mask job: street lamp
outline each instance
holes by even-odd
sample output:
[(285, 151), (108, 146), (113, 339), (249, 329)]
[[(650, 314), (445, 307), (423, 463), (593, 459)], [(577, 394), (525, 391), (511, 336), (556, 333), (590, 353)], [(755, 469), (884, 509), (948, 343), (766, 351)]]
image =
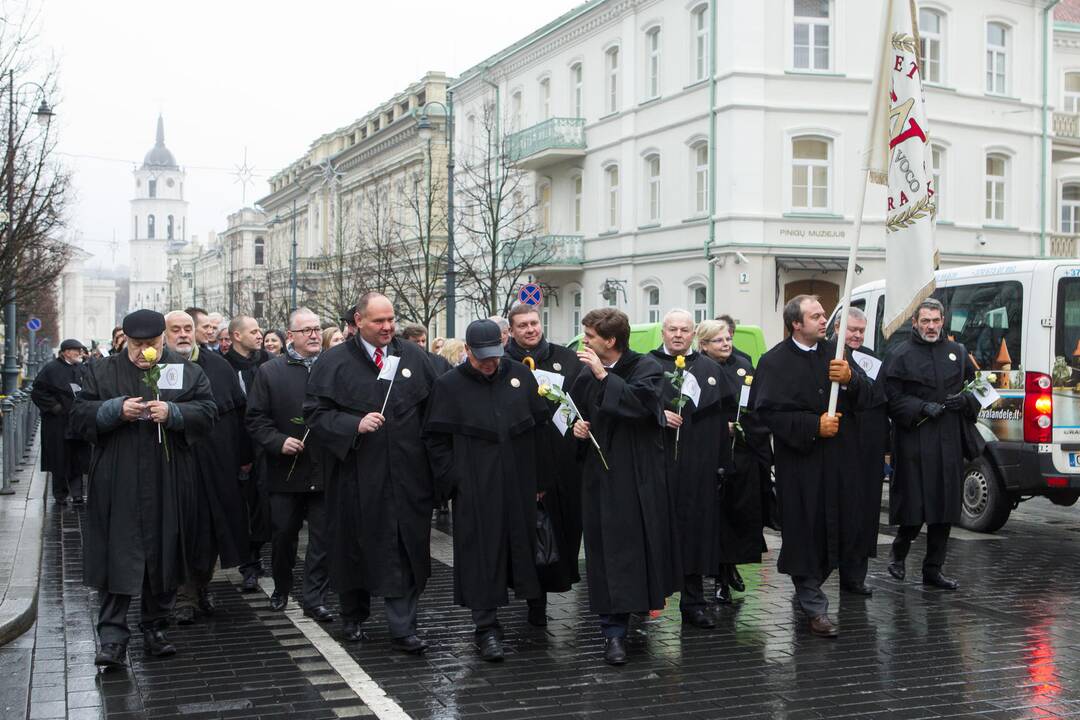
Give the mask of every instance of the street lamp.
[[(446, 94), (446, 104), (436, 101), (427, 102), (421, 109), (417, 125), (418, 136), (424, 143), (429, 143), (433, 137), (433, 128), (428, 116), (428, 108), (433, 105), (439, 105), (443, 110), (445, 119), (444, 128), (448, 148), (447, 169), (447, 251), (445, 288), (446, 296), (446, 336), (451, 338), (455, 336), (456, 292), (454, 222), (454, 172), (455, 166), (453, 141), (454, 137), (453, 92), (448, 90)], [(430, 145), (428, 155), (428, 180), (430, 184)]]
[[(17, 90), (15, 86), (13, 69), (8, 70), (9, 111), (8, 120), (8, 141), (5, 162), (7, 176), (6, 199), (3, 217), (0, 221), (6, 223), (6, 240), (9, 245), (13, 235), (14, 207), (15, 119), (15, 102)], [(17, 388), (19, 372), (16, 319), (17, 311), (14, 288), (10, 289), (4, 311), (5, 337), (5, 355), (3, 367), (3, 393), (10, 396)], [(36, 87), (42, 94), (42, 100), (34, 114), (39, 124), (47, 128), (55, 114), (47, 102), (47, 92), (43, 86), (33, 81), (29, 81), (19, 86), (18, 91), (30, 85)], [(13, 278), (18, 276), (17, 264)]]

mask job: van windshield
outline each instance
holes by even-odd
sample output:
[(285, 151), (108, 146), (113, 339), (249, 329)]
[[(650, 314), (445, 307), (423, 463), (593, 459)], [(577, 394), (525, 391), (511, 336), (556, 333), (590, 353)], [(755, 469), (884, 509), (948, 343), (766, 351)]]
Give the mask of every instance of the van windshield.
[(946, 307), (946, 334), (964, 346), (981, 370), (1017, 370), (1022, 362), (1021, 347), (1023, 312), (1023, 288), (1019, 281), (1004, 281), (944, 288), (935, 293)]

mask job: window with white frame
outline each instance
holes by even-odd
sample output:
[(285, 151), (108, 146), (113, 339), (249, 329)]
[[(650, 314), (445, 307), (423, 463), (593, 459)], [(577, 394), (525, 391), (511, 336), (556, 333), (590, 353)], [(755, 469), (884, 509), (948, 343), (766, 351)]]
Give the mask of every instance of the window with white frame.
[(513, 131), (522, 129), (523, 117), (522, 118), (523, 106), (522, 91), (518, 90), (511, 95), (511, 122)]
[(1074, 113), (1080, 113), (1080, 72), (1070, 72), (1065, 74), (1064, 79), (1064, 87), (1063, 108), (1065, 112)]
[(546, 235), (550, 234), (551, 220), (551, 186), (550, 182), (544, 182), (538, 187), (537, 198), (537, 204), (539, 215), (539, 229), (541, 234)]
[(261, 266), (265, 264), (265, 239), (261, 236), (257, 236), (254, 241), (254, 265)]
[(620, 67), (619, 48), (616, 46), (607, 50), (605, 55), (606, 73), (606, 98), (607, 112), (612, 113), (617, 112), (619, 108), (619, 73)]
[(579, 62), (572, 65), (570, 69), (571, 89), (571, 101), (572, 117), (579, 118), (584, 117), (583, 100), (583, 64)]
[(700, 215), (708, 212), (709, 150), (707, 142), (700, 142), (691, 148), (694, 173), (694, 213)]
[(546, 304), (541, 307), (541, 320), (542, 332), (545, 339), (550, 337), (550, 309)]
[(661, 31), (659, 27), (655, 27), (646, 32), (646, 97), (650, 99), (659, 97), (661, 92)]
[(1007, 157), (1001, 154), (991, 153), (986, 156), (985, 167), (985, 219), (990, 222), (1004, 222), (1006, 218), (1006, 200), (1008, 161)]
[(691, 304), (691, 309), (695, 324), (700, 323), (707, 319), (708, 315), (707, 296), (707, 289), (704, 285), (696, 284), (689, 287)]
[(830, 0), (794, 0), (794, 11), (793, 64), (795, 69), (817, 71), (828, 71), (831, 67), (830, 35), (831, 31)]
[(548, 120), (551, 116), (551, 89), (550, 78), (545, 77), (539, 81), (539, 100), (540, 106), (539, 108), (541, 120)]
[(946, 157), (946, 151), (941, 145), (931, 145), (931, 157), (932, 187), (935, 193), (934, 197), (936, 204), (938, 217), (942, 217), (942, 184), (945, 171)]
[(609, 230), (617, 229), (619, 225), (619, 200), (620, 178), (619, 169), (617, 165), (612, 165), (605, 169), (606, 194), (607, 202), (606, 201), (607, 226)]
[(923, 62), (921, 72), (925, 81), (933, 83), (944, 83), (943, 62), (943, 56), (945, 21), (944, 13), (934, 9), (922, 8), (919, 12), (919, 26), (920, 52)]
[(792, 209), (821, 211), (830, 209), (831, 144), (828, 140), (817, 137), (797, 137), (792, 139)]
[(706, 79), (709, 72), (709, 46), (710, 36), (708, 4), (698, 6), (692, 11), (691, 17), (693, 59), (693, 80), (698, 81)]
[(580, 234), (582, 227), (582, 212), (583, 190), (583, 177), (579, 174), (572, 177), (573, 199), (572, 213), (573, 223), (573, 231)]
[(1007, 94), (1007, 71), (1009, 31), (1007, 26), (999, 22), (989, 22), (987, 26), (986, 65), (986, 92), (994, 94)]
[(647, 198), (648, 222), (659, 222), (661, 207), (661, 176), (660, 155), (655, 153), (645, 157), (646, 196)]
[(1063, 185), (1061, 197), (1061, 222), (1059, 232), (1067, 234), (1080, 234), (1080, 183), (1073, 182)]
[(576, 334), (581, 324), (583, 304), (583, 294), (581, 290), (576, 290), (572, 296), (571, 331)]
[(644, 289), (646, 312), (646, 322), (651, 323), (655, 323), (660, 322), (660, 288), (652, 286)]

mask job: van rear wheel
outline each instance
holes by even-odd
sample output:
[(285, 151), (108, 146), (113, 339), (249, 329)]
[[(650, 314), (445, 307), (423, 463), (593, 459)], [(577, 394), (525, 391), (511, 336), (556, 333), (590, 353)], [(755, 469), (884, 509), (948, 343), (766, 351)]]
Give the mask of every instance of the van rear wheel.
[(1011, 502), (1004, 488), (989, 463), (983, 458), (978, 458), (967, 465), (964, 475), (962, 509), (960, 525), (964, 528), (975, 532), (992, 533), (1002, 527), (1009, 518), (1011, 511)]

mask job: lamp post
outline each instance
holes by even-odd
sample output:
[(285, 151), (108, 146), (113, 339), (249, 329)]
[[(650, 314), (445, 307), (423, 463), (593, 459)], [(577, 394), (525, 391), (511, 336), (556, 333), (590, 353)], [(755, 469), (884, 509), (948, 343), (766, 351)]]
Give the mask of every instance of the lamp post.
[[(427, 102), (421, 109), (421, 113), (417, 125), (418, 135), (423, 142), (429, 143), (433, 135), (432, 125), (428, 119), (428, 108), (432, 105), (437, 105), (443, 108), (445, 120), (444, 127), (448, 148), (447, 165), (447, 251), (445, 289), (446, 297), (446, 324), (445, 333), (447, 337), (455, 337), (456, 293), (455, 249), (454, 228), (454, 145), (453, 92), (448, 90), (446, 94), (446, 104), (436, 101)], [(430, 184), (430, 148), (428, 158), (428, 180)]]
[[(5, 162), (7, 176), (5, 210), (0, 220), (6, 224), (6, 242), (10, 246), (13, 234), (14, 208), (15, 123), (14, 119), (16, 90), (13, 70), (9, 68), (8, 75), (9, 112), (8, 117), (8, 142)], [(14, 287), (9, 292), (4, 311), (5, 337), (5, 355), (3, 369), (3, 393), (10, 396), (17, 388), (19, 372), (16, 319), (16, 304)], [(31, 81), (19, 86), (19, 90), (27, 86), (34, 86), (39, 89), (43, 97), (38, 109), (34, 113), (40, 125), (47, 128), (54, 114), (44, 96), (48, 94), (44, 87), (37, 83)], [(17, 261), (13, 277), (18, 275)]]

